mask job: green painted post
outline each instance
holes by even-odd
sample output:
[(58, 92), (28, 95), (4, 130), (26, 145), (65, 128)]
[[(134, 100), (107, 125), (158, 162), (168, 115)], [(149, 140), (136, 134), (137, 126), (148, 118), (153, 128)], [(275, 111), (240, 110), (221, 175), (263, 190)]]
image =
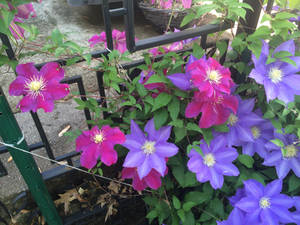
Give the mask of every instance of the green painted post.
[[(25, 153), (10, 147), (7, 147), (14, 161), (28, 186), (28, 187), (32, 194), (48, 225), (63, 225), (62, 221), (57, 211), (41, 175), (35, 162), (32, 155)], [(16, 147), (29, 151), (28, 145), (27, 144), (23, 137), (23, 135), (13, 114), (0, 86), (0, 135), (5, 143), (14, 145)]]

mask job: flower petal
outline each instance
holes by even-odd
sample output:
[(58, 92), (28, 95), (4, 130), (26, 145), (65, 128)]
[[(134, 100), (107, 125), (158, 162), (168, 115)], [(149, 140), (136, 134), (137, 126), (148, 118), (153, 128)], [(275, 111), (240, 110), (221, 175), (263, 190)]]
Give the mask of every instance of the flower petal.
[(276, 180), (275, 180), (267, 184), (264, 190), (264, 195), (269, 197), (273, 197), (271, 196), (276, 195), (280, 193), (282, 189), (282, 180), (278, 179)]
[(160, 157), (155, 153), (154, 153), (149, 156), (149, 157), (151, 168), (155, 169), (156, 171), (160, 173), (161, 176), (165, 176), (164, 175), (166, 168), (166, 164), (165, 159)]
[(271, 203), (271, 205), (276, 205), (281, 207), (288, 208), (288, 209), (292, 207), (293, 207), (293, 206), (295, 202), (296, 201), (292, 198), (284, 194), (279, 194), (275, 196), (270, 199)]
[(155, 129), (154, 118), (153, 118), (149, 121), (148, 121), (144, 129), (148, 134), (148, 139), (157, 143), (162, 142), (164, 142), (168, 140), (171, 132), (171, 126), (166, 126), (162, 127), (158, 130)]
[(98, 145), (96, 144), (91, 144), (86, 150), (82, 152), (80, 159), (80, 162), (82, 166), (88, 169), (90, 169), (94, 167), (95, 166), (100, 155), (100, 151), (98, 149)]
[(217, 189), (221, 188), (223, 185), (224, 180), (223, 175), (218, 173), (212, 166), (210, 169), (209, 167), (210, 174), (211, 176), (210, 183), (212, 187), (212, 188)]
[(20, 64), (16, 67), (16, 71), (19, 76), (22, 76), (29, 79), (30, 78), (38, 76), (39, 72), (36, 68), (35, 69), (34, 63), (27, 63), (25, 64)]
[(91, 140), (89, 136), (86, 136), (84, 133), (82, 134), (76, 138), (76, 151), (78, 151), (85, 150), (89, 145), (90, 144), (94, 142), (91, 142)]
[(191, 89), (191, 85), (190, 78), (188, 75), (181, 73), (175, 73), (177, 74), (173, 74), (166, 77), (171, 80), (171, 81), (174, 85), (175, 86), (180, 89), (186, 91)]
[(214, 167), (219, 173), (224, 175), (227, 176), (237, 176), (239, 175), (239, 171), (237, 167), (232, 164), (226, 164), (216, 163)]
[(40, 76), (44, 77), (45, 80), (49, 82), (49, 81), (54, 80), (58, 81), (59, 82), (62, 78), (63, 80), (64, 74), (64, 69), (60, 67), (60, 65), (58, 63), (54, 62), (49, 62), (42, 67), (40, 71)]
[(160, 157), (167, 158), (171, 157), (177, 154), (178, 150), (178, 148), (175, 144), (169, 143), (160, 143), (155, 146), (156, 150), (155, 153), (159, 155)]
[(278, 217), (275, 215), (274, 214), (270, 209), (266, 209), (262, 210), (262, 211), (260, 215), (261, 221), (265, 222), (262, 224), (273, 225), (277, 225), (279, 224)]
[(31, 110), (34, 112), (36, 112), (38, 108), (37, 107), (37, 100), (27, 95), (28, 96), (24, 96), (18, 104), (17, 107), (19, 107), (22, 112), (27, 112)]
[(152, 168), (150, 164), (150, 161), (149, 157), (145, 157), (145, 159), (143, 163), (139, 166), (137, 168), (138, 175), (140, 179), (144, 179), (143, 178), (148, 175)]
[(237, 207), (242, 210), (248, 213), (252, 213), (253, 212), (260, 207), (259, 206), (259, 205), (257, 200), (252, 197), (245, 197), (240, 200), (240, 201), (235, 204), (235, 207)]
[(49, 82), (48, 86), (47, 84), (47, 88), (46, 92), (51, 95), (51, 96), (53, 100), (57, 100), (61, 99), (65, 97), (69, 94), (69, 85), (67, 84), (60, 84), (60, 83), (56, 81), (54, 82)]
[(113, 145), (109, 143), (105, 142), (103, 142), (100, 147), (101, 159), (102, 162), (107, 166), (111, 166), (111, 165), (116, 163), (118, 158), (117, 152), (113, 149)]
[(127, 155), (123, 164), (123, 167), (137, 167), (141, 165), (144, 161), (146, 157), (146, 155), (141, 151), (129, 151)]
[(43, 97), (44, 96), (39, 95), (37, 98), (37, 106), (38, 110), (40, 108), (44, 109), (45, 112), (52, 112), (54, 108), (54, 104), (53, 100), (48, 100)]
[(293, 55), (295, 54), (295, 44), (293, 40), (293, 39), (286, 41), (282, 43), (277, 47), (276, 48), (273, 53), (272, 56), (276, 55), (274, 54), (281, 51), (287, 51)]
[(126, 141), (124, 133), (117, 127), (111, 128), (110, 126), (106, 125), (101, 128), (101, 129), (106, 137), (106, 141), (111, 142), (113, 145), (118, 144), (122, 144)]
[(150, 188), (154, 189), (158, 189), (161, 185), (161, 181), (160, 174), (153, 169), (151, 171), (144, 179), (146, 183)]
[(251, 179), (251, 180), (244, 181), (243, 184), (244, 182), (245, 191), (248, 197), (248, 195), (250, 195), (254, 197), (255, 198), (260, 198), (262, 197), (264, 193), (263, 194), (264, 189), (263, 185), (259, 182), (255, 180)]
[(291, 159), (291, 167), (296, 176), (300, 178), (300, 159), (296, 158), (292, 158), (294, 159)]
[(24, 85), (25, 87), (25, 82), (26, 82), (24, 77), (23, 76), (19, 76), (10, 84), (9, 89), (9, 94), (12, 96), (16, 96), (25, 95), (26, 93), (25, 89)]
[(290, 170), (290, 164), (289, 160), (287, 160), (283, 159), (276, 167), (276, 171), (279, 179), (284, 179), (286, 177)]
[(203, 104), (200, 102), (194, 101), (194, 100), (188, 104), (185, 110), (185, 117), (190, 118), (192, 118), (198, 116), (201, 110), (201, 108)]

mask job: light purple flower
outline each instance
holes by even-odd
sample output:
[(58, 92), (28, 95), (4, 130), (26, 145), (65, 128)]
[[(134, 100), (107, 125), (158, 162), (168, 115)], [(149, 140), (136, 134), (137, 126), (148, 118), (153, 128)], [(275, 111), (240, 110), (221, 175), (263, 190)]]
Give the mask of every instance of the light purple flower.
[(232, 145), (238, 146), (242, 145), (243, 142), (255, 142), (255, 139), (252, 134), (251, 128), (255, 126), (258, 126), (261, 122), (265, 121), (262, 118), (252, 111), (254, 107), (255, 101), (255, 99), (251, 99), (243, 100), (239, 97), (238, 98), (239, 102), (237, 112), (236, 114), (232, 113), (230, 115), (227, 121), (228, 126), (229, 128), (229, 132), (220, 134), (222, 135), (226, 138), (228, 142), (228, 146), (234, 146)]
[[(287, 103), (294, 101), (294, 94), (300, 94), (300, 75), (295, 74), (300, 71), (300, 57), (296, 56), (288, 57), (296, 63), (296, 66), (279, 60), (269, 64), (266, 64), (268, 58), (269, 52), (269, 46), (265, 41), (261, 41), (263, 42), (261, 54), (257, 60), (256, 55), (252, 54), (252, 59), (255, 68), (250, 73), (249, 77), (253, 78), (258, 83), (264, 85), (267, 101), (277, 98)], [(293, 39), (285, 42), (280, 45), (274, 50), (273, 55), (278, 52), (283, 51), (287, 51), (294, 55), (295, 53), (295, 45)]]
[(123, 166), (131, 168), (137, 167), (137, 171), (140, 179), (142, 179), (149, 174), (152, 169), (154, 169), (162, 176), (164, 176), (166, 169), (166, 161), (165, 159), (176, 155), (178, 151), (178, 147), (176, 145), (166, 142), (169, 138), (171, 130), (171, 126), (162, 127), (158, 130), (155, 129), (154, 119), (149, 120), (144, 128), (147, 133), (146, 137), (137, 124), (132, 120), (131, 123), (131, 134), (126, 136), (126, 142), (122, 145), (130, 150), (126, 157)]
[(224, 180), (223, 176), (239, 176), (239, 170), (232, 163), (238, 156), (236, 149), (231, 147), (226, 147), (226, 140), (223, 136), (219, 136), (211, 141), (210, 146), (208, 146), (205, 142), (199, 145), (202, 151), (203, 156), (194, 149), (193, 148), (189, 154), (188, 169), (196, 174), (197, 179), (200, 183), (210, 181), (211, 186), (215, 189), (222, 188)]
[(268, 142), (265, 146), (269, 151), (270, 153), (265, 156), (264, 159), (263, 165), (270, 166), (275, 166), (278, 177), (278, 178), (282, 179), (286, 177), (290, 170), (293, 170), (296, 176), (300, 178), (300, 153), (299, 155), (300, 146), (296, 146), (297, 137), (293, 134), (288, 134), (282, 135), (284, 134), (275, 133), (274, 136), (276, 139), (280, 139), (283, 142), (284, 146), (282, 150), (281, 147), (280, 147), (276, 145), (271, 142)]
[(296, 196), (294, 197), (293, 198), (295, 203), (294, 205), (296, 209), (295, 213), (294, 211), (293, 214), (293, 219), (298, 223), (296, 224), (300, 224), (300, 196)]
[(289, 210), (294, 204), (294, 200), (290, 197), (286, 195), (280, 193), (282, 189), (282, 180), (278, 179), (271, 182), (264, 187), (262, 184), (255, 180), (250, 180), (244, 181), (245, 190), (246, 196), (234, 205), (241, 210), (246, 213), (245, 216), (247, 221), (248, 222), (244, 224), (255, 224), (274, 225), (278, 225), (281, 223), (293, 223), (294, 219), (292, 218), (292, 214)]
[[(243, 154), (247, 154), (248, 155), (253, 156), (255, 152), (264, 158), (266, 156), (267, 152), (265, 145), (269, 140), (273, 139), (274, 133), (274, 128), (271, 122), (266, 120), (262, 120), (261, 122), (251, 127), (250, 126), (252, 137), (254, 141), (246, 142), (242, 142), (241, 147), (242, 145)], [(254, 112), (260, 117), (262, 116), (261, 112), (259, 111)]]
[(226, 221), (222, 221), (222, 222), (217, 221), (217, 225), (244, 225), (246, 224), (246, 220), (244, 216), (244, 214), (240, 209), (236, 208), (234, 208), (230, 214), (227, 220)]

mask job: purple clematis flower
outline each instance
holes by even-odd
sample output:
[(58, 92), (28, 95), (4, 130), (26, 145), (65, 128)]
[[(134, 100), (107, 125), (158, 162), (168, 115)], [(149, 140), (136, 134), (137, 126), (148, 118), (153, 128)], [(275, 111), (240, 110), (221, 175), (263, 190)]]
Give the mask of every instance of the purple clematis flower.
[[(296, 63), (296, 66), (276, 59), (276, 61), (267, 65), (266, 63), (268, 58), (269, 52), (269, 48), (268, 44), (264, 40), (263, 43), (261, 54), (258, 60), (254, 54), (252, 54), (252, 59), (255, 68), (250, 73), (249, 77), (253, 78), (258, 83), (264, 85), (267, 101), (277, 98), (287, 103), (294, 101), (294, 94), (300, 94), (300, 76), (295, 73), (300, 72), (300, 57), (296, 56), (288, 57)], [(280, 45), (274, 50), (273, 55), (278, 52), (283, 51), (287, 51), (294, 55), (295, 53), (295, 45), (293, 39), (285, 42)]]
[(200, 183), (210, 181), (211, 186), (215, 189), (222, 188), (224, 180), (223, 176), (239, 176), (239, 170), (232, 163), (238, 156), (236, 149), (231, 147), (226, 147), (226, 140), (223, 136), (219, 136), (212, 140), (209, 147), (206, 143), (200, 144), (200, 147), (203, 153), (203, 156), (199, 154), (196, 150), (192, 149), (188, 156), (190, 157), (188, 164), (188, 168), (191, 172), (196, 173), (197, 179)]
[(46, 64), (42, 67), (40, 71), (35, 68), (34, 63), (19, 64), (16, 68), (16, 71), (18, 75), (16, 79), (10, 84), (9, 89), (9, 94), (13, 96), (24, 96), (17, 106), (21, 109), (22, 112), (27, 112), (31, 110), (35, 112), (40, 108), (44, 109), (45, 112), (52, 112), (54, 108), (54, 101), (61, 99), (68, 95), (69, 91), (69, 84), (61, 84), (60, 82), (64, 77), (64, 71), (58, 63), (51, 62)]
[(293, 197), (295, 203), (294, 207), (295, 205), (296, 210), (293, 214), (293, 219), (298, 223), (296, 224), (300, 224), (300, 196), (297, 196)]
[(239, 97), (238, 98), (238, 107), (237, 112), (236, 114), (232, 113), (229, 116), (227, 122), (229, 128), (229, 132), (221, 134), (227, 139), (229, 147), (230, 146), (234, 146), (232, 145), (238, 146), (242, 145), (243, 142), (255, 142), (255, 139), (252, 134), (251, 128), (255, 127), (254, 126), (258, 127), (259, 124), (264, 121), (262, 118), (252, 111), (254, 107), (255, 101), (255, 99), (251, 99), (243, 100)]
[[(263, 158), (266, 156), (267, 152), (265, 145), (269, 140), (273, 139), (274, 135), (274, 128), (271, 122), (266, 120), (262, 120), (261, 122), (254, 126), (250, 127), (252, 136), (254, 142), (250, 141), (251, 142), (242, 142), (243, 155), (244, 154), (248, 154), (247, 155), (253, 156), (255, 152)], [(255, 113), (260, 117), (262, 117), (262, 115), (260, 111), (256, 111)]]
[[(193, 88), (192, 82), (191, 79), (191, 74), (188, 72), (184, 73), (186, 74), (182, 73), (178, 73), (167, 76), (176, 87), (180, 89), (185, 91), (190, 90)], [(186, 65), (186, 67), (187, 67), (195, 61), (198, 60), (197, 58), (192, 55), (190, 55), (189, 59)]]
[(294, 204), (294, 200), (290, 197), (286, 195), (280, 193), (282, 189), (282, 180), (278, 179), (271, 182), (264, 187), (262, 184), (255, 180), (250, 180), (244, 181), (245, 190), (246, 196), (234, 205), (241, 210), (246, 213), (245, 216), (247, 221), (248, 222), (244, 224), (253, 224), (274, 225), (278, 225), (281, 223), (293, 223), (294, 221), (292, 214), (289, 210)]
[(158, 130), (155, 129), (154, 119), (149, 120), (144, 128), (148, 135), (146, 136), (140, 129), (136, 123), (132, 119), (131, 124), (131, 134), (126, 136), (126, 140), (123, 146), (129, 149), (129, 152), (126, 157), (123, 166), (126, 167), (132, 168), (136, 167), (138, 175), (141, 180), (149, 174), (152, 169), (156, 170), (161, 176), (164, 176), (166, 169), (166, 161), (165, 159), (176, 155), (178, 151), (178, 147), (176, 145), (166, 142), (169, 138), (171, 130), (171, 126), (162, 127)]
[(271, 142), (267, 143), (265, 146), (269, 151), (270, 153), (265, 156), (264, 159), (265, 159), (263, 165), (270, 166), (275, 166), (278, 177), (278, 178), (282, 179), (286, 177), (290, 170), (293, 170), (296, 176), (300, 178), (300, 156), (299, 149), (300, 151), (300, 146), (296, 146), (297, 137), (293, 134), (288, 134), (282, 135), (284, 134), (275, 133), (274, 136), (276, 139), (280, 139), (283, 143), (285, 147), (282, 148), (276, 145)]

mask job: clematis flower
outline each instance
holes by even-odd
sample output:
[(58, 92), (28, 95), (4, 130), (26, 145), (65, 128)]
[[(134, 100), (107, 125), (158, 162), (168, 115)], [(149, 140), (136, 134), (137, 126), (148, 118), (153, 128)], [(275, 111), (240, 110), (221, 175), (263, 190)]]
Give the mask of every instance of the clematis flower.
[[(266, 157), (267, 151), (266, 147), (265, 149), (265, 144), (274, 138), (274, 128), (271, 122), (263, 119), (258, 123), (257, 124), (250, 127), (252, 138), (255, 141), (250, 141), (242, 142), (241, 145), (243, 150), (243, 154), (247, 154), (248, 155), (253, 156), (255, 152), (263, 158)], [(262, 117), (262, 115), (260, 111), (256, 111), (255, 114), (259, 116), (257, 117)], [(244, 122), (247, 122), (247, 117), (244, 117), (246, 121)]]
[(202, 149), (203, 156), (199, 154), (196, 150), (192, 149), (189, 155), (188, 168), (191, 172), (196, 173), (197, 180), (202, 183), (205, 182), (210, 181), (211, 186), (215, 189), (220, 189), (223, 185), (224, 180), (223, 176), (238, 176), (239, 172), (238, 168), (233, 165), (232, 163), (238, 156), (236, 149), (231, 147), (226, 147), (226, 140), (223, 136), (219, 136), (212, 140), (209, 146), (205, 143), (200, 144), (201, 151)]
[(118, 127), (112, 128), (106, 124), (100, 129), (96, 126), (91, 129), (87, 131), (83, 131), (81, 135), (76, 139), (76, 151), (82, 151), (80, 162), (83, 167), (90, 169), (94, 167), (97, 163), (99, 156), (101, 160), (105, 165), (110, 166), (115, 163), (116, 163), (118, 158), (117, 153), (114, 149), (115, 144), (123, 144), (125, 141), (125, 136)]
[[(127, 50), (126, 45), (126, 39), (125, 30), (124, 32), (118, 31), (120, 30), (113, 29), (112, 34), (113, 44), (115, 49), (119, 51), (120, 53), (124, 53)], [(103, 32), (99, 35), (94, 35), (87, 41), (90, 42), (90, 47), (94, 47), (97, 44), (102, 42), (105, 43), (105, 47), (107, 48), (106, 32)]]
[(219, 62), (212, 58), (208, 58), (207, 61), (204, 57), (198, 60), (197, 60), (190, 64), (186, 67), (186, 71), (190, 74), (193, 85), (199, 89), (199, 91), (206, 93), (207, 97), (212, 97), (216, 92), (220, 92), (226, 94), (230, 94), (231, 90), (230, 89), (235, 85), (231, 78), (231, 74), (229, 69), (222, 66)]
[(294, 205), (296, 209), (295, 213), (294, 211), (293, 214), (293, 218), (297, 223), (298, 225), (300, 222), (300, 196), (297, 196), (293, 197), (295, 205), (294, 203)]
[[(254, 79), (258, 83), (264, 85), (267, 101), (277, 98), (287, 103), (294, 101), (294, 94), (300, 94), (300, 76), (295, 73), (300, 72), (300, 57), (296, 56), (288, 57), (296, 63), (296, 66), (276, 59), (276, 61), (267, 65), (267, 61), (269, 53), (269, 48), (268, 44), (264, 40), (263, 43), (262, 50), (259, 58), (257, 60), (256, 55), (252, 54), (252, 60), (254, 64), (254, 68), (251, 72), (249, 76)], [(295, 53), (295, 45), (293, 39), (285, 42), (280, 45), (274, 50), (273, 55), (278, 52), (283, 51), (287, 51), (294, 55)]]
[(237, 97), (238, 101), (238, 106), (236, 114), (232, 113), (228, 116), (227, 125), (229, 128), (229, 132), (221, 134), (226, 137), (229, 146), (234, 146), (232, 145), (239, 146), (243, 143), (248, 142), (254, 143), (256, 140), (252, 133), (253, 132), (257, 137), (258, 133), (259, 124), (265, 121), (262, 118), (253, 112), (252, 112), (255, 103), (255, 99), (251, 99), (243, 100), (239, 97)]
[[(138, 191), (144, 190), (145, 188), (149, 187), (152, 189), (158, 189), (161, 185), (161, 175), (154, 169), (151, 170), (147, 176), (146, 176), (142, 179), (140, 179), (138, 174), (137, 172), (137, 168), (128, 168), (124, 167), (122, 171), (122, 178), (125, 179), (131, 179), (133, 180), (132, 183), (134, 189)], [(167, 167), (166, 170), (164, 174), (166, 175), (168, 171)]]
[(246, 196), (234, 205), (241, 210), (246, 213), (245, 216), (247, 220), (247, 224), (266, 224), (279, 225), (279, 223), (293, 223), (294, 219), (292, 218), (292, 214), (289, 210), (294, 204), (294, 200), (290, 197), (286, 195), (280, 193), (282, 189), (282, 180), (275, 180), (271, 182), (264, 187), (262, 184), (255, 180), (250, 180), (244, 181), (245, 190)]
[(40, 108), (44, 109), (45, 112), (52, 112), (54, 108), (54, 101), (61, 99), (68, 95), (69, 91), (69, 87), (68, 84), (64, 84), (58, 83), (63, 79), (64, 75), (64, 71), (58, 63), (51, 62), (46, 64), (42, 67), (40, 71), (35, 68), (34, 63), (19, 64), (16, 68), (16, 71), (18, 75), (16, 79), (10, 84), (9, 89), (9, 94), (13, 96), (19, 96), (24, 95), (24, 96), (17, 106), (21, 109), (22, 112), (27, 112), (31, 110), (35, 112)]
[(282, 148), (276, 145), (271, 142), (269, 142), (264, 146), (268, 149), (269, 153), (264, 158), (264, 160), (263, 165), (270, 166), (274, 166), (276, 167), (276, 171), (279, 179), (282, 179), (286, 177), (290, 170), (293, 170), (296, 176), (300, 178), (300, 152), (299, 154), (300, 146), (296, 146), (297, 139), (296, 135), (292, 134), (285, 134), (285, 135), (277, 133), (274, 133), (274, 137), (282, 141), (284, 145), (284, 147)]
[(208, 128), (214, 125), (220, 125), (226, 122), (229, 116), (237, 112), (238, 105), (238, 101), (236, 97), (228, 95), (217, 93), (211, 97), (207, 97), (206, 93), (202, 93), (198, 91), (196, 91), (191, 102), (187, 106), (185, 113), (186, 118), (192, 118), (198, 116), (201, 111), (202, 113), (201, 117), (199, 121), (199, 128)]
[(145, 131), (147, 132), (147, 136), (142, 132), (136, 123), (132, 119), (131, 124), (131, 134), (126, 136), (126, 141), (123, 146), (129, 149), (129, 152), (126, 157), (124, 162), (123, 167), (133, 168), (137, 168), (137, 173), (141, 181), (145, 177), (150, 173), (152, 169), (156, 170), (163, 177), (166, 170), (166, 163), (165, 159), (176, 155), (178, 151), (178, 147), (176, 145), (166, 142), (169, 138), (171, 130), (171, 126), (162, 127), (158, 130), (155, 130), (154, 119), (149, 120), (145, 127)]
[(168, 9), (172, 8), (172, 4), (173, 0), (160, 0), (160, 7), (163, 9)]
[(191, 8), (192, 2), (192, 0), (182, 0), (182, 4), (184, 8)]

